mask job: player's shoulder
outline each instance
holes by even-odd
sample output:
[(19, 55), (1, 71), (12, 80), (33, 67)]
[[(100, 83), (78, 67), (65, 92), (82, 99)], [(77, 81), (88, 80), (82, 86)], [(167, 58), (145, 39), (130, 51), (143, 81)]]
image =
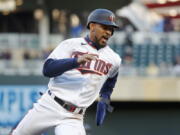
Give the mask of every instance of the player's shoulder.
[(62, 43), (70, 43), (68, 44), (74, 43), (78, 43), (76, 44), (83, 42), (84, 40), (84, 38), (83, 37), (79, 37), (77, 38), (70, 38), (63, 41)]
[(67, 48), (65, 47), (70, 48), (75, 48), (80, 45), (80, 43), (84, 41), (84, 39), (80, 37), (81, 38), (72, 38), (66, 39), (62, 41), (58, 44), (57, 48), (63, 48), (61, 47)]
[(121, 59), (119, 55), (120, 54), (118, 54), (112, 49), (108, 46), (106, 48), (106, 53), (107, 53), (115, 60), (120, 63), (121, 63)]

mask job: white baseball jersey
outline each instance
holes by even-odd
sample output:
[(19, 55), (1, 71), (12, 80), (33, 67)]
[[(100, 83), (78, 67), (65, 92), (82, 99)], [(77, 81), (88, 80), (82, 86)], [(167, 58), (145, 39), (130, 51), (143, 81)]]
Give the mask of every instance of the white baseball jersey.
[(48, 86), (49, 88), (57, 97), (80, 107), (87, 107), (91, 105), (95, 100), (98, 96), (101, 88), (104, 83), (108, 77), (109, 78), (114, 77), (117, 73), (118, 72), (121, 61), (120, 57), (108, 46), (105, 47), (98, 50), (91, 45), (91, 42), (86, 41), (85, 38), (74, 38), (63, 41), (59, 44), (49, 56), (48, 58), (57, 59), (71, 58), (80, 56), (80, 55), (88, 53), (89, 54), (93, 54), (97, 56), (97, 59), (79, 66), (80, 67), (65, 72), (61, 75), (56, 77), (50, 78), (50, 80)]

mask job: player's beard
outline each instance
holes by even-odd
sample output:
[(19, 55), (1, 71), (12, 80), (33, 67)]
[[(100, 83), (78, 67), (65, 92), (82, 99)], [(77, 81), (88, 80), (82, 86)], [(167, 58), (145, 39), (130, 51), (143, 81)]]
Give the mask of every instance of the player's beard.
[(102, 40), (104, 40), (104, 37), (102, 36), (99, 38), (98, 39), (95, 35), (95, 42), (98, 48), (104, 48), (107, 44), (107, 42), (108, 40), (102, 44), (101, 41)]

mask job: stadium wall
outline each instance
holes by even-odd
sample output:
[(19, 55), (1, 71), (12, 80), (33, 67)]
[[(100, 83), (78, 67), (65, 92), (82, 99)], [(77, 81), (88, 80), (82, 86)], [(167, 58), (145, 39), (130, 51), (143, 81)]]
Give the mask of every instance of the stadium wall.
[[(110, 135), (108, 134), (115, 135), (179, 135), (180, 109), (179, 97), (180, 83), (180, 78), (144, 78), (119, 78), (116, 86), (112, 96), (113, 103), (111, 104), (115, 107), (115, 111), (112, 113), (107, 113), (107, 116), (102, 127), (97, 127), (95, 124), (95, 118), (96, 102), (87, 110), (87, 114), (85, 116), (85, 126), (87, 131), (87, 135)], [(39, 92), (44, 92), (47, 88), (48, 79), (41, 76), (0, 76), (0, 135), (7, 135), (11, 128), (15, 126), (22, 117), (37, 99), (40, 97)], [(53, 131), (48, 131), (48, 135), (53, 135)]]

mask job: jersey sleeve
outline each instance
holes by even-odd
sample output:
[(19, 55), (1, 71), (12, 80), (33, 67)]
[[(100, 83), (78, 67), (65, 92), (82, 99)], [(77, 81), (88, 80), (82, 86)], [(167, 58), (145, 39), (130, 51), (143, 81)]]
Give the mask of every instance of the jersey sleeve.
[(107, 79), (105, 83), (104, 82), (102, 89), (101, 87), (100, 96), (101, 97), (110, 99), (110, 97), (112, 93), (113, 89), (115, 86), (117, 80), (118, 74), (118, 72), (114, 77), (110, 78)]
[(73, 47), (71, 43), (67, 41), (63, 41), (63, 42), (59, 44), (49, 56), (46, 60), (43, 66), (43, 75), (47, 77), (55, 77), (60, 75), (69, 70), (74, 69), (72, 68), (76, 68), (80, 65), (77, 62), (77, 58), (71, 58), (72, 50), (73, 52)]
[(100, 97), (106, 98), (110, 99), (110, 97), (113, 91), (113, 87), (114, 88), (117, 81), (118, 73), (121, 62), (121, 60), (119, 56), (117, 55), (115, 55), (114, 59), (113, 68), (110, 73), (110, 75), (107, 79), (103, 85), (103, 87), (101, 89), (100, 93)]
[(60, 75), (67, 71), (78, 67), (80, 65), (77, 62), (77, 58), (73, 58), (59, 59), (57, 60), (49, 58), (49, 60), (48, 58), (44, 64), (43, 69), (43, 75), (47, 77), (55, 77)]
[(114, 63), (111, 71), (110, 72), (109, 78), (113, 78), (119, 71), (119, 70), (121, 63), (121, 59), (117, 54), (116, 57), (114, 59)]
[(70, 42), (72, 41), (66, 40), (62, 42), (52, 51), (52, 52), (48, 57), (47, 59), (51, 59), (49, 58), (54, 59), (59, 59), (70, 58), (74, 48), (73, 43)]

